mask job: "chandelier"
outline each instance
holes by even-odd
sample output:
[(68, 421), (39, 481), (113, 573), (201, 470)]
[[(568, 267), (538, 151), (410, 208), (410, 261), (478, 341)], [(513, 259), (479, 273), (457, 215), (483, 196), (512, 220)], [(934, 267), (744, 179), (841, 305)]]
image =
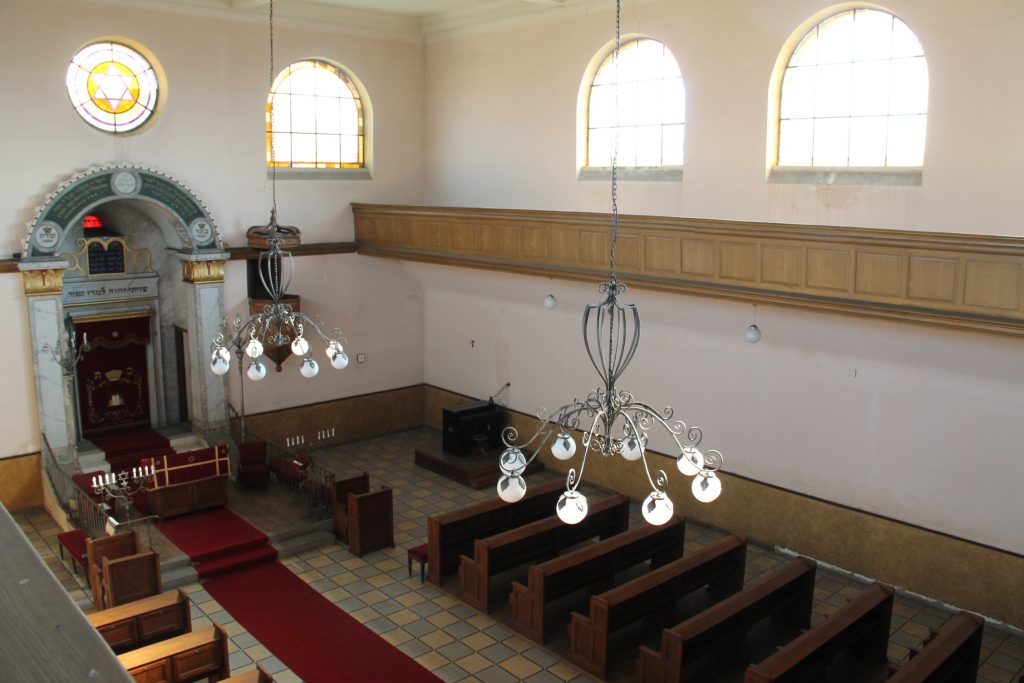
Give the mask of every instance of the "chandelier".
[[(298, 242), (299, 230), (291, 226), (280, 226), (277, 221), (276, 184), (276, 166), (274, 142), (271, 136), (270, 151), (272, 206), (269, 223), (251, 227), (246, 233), (250, 241), (255, 239), (268, 244), (270, 249), (260, 252), (257, 269), (260, 281), (271, 300), (261, 312), (251, 315), (245, 322), (237, 315), (231, 327), (225, 318), (212, 342), (210, 367), (213, 374), (224, 375), (230, 370), (231, 353), (228, 347), (234, 347), (241, 374), (243, 358), (248, 357), (247, 376), (254, 381), (262, 380), (267, 374), (266, 364), (260, 361), (267, 344), (277, 347), (290, 346), (291, 352), (302, 359), (299, 370), (303, 377), (312, 378), (319, 373), (319, 364), (313, 359), (307, 335), (312, 331), (326, 346), (326, 355), (333, 369), (344, 369), (349, 362), (338, 327), (327, 334), (323, 320), (311, 318), (288, 304), (287, 290), (294, 273), (294, 262), (291, 253), (283, 249), (284, 245)], [(269, 6), (270, 86), (272, 90), (274, 75), (274, 41), (273, 4), (271, 0)], [(273, 136), (273, 106), (269, 108), (268, 133)]]
[[(642, 463), (651, 491), (642, 504), (643, 517), (652, 525), (662, 525), (672, 518), (674, 507), (667, 494), (668, 477), (662, 469), (652, 474), (646, 455), (650, 432), (656, 429), (669, 435), (677, 447), (676, 465), (681, 474), (693, 478), (691, 488), (694, 496), (701, 502), (711, 502), (721, 494), (721, 481), (716, 474), (724, 460), (718, 450), (701, 451), (702, 430), (674, 418), (674, 410), (669, 406), (660, 412), (648, 404), (635, 399), (632, 393), (616, 384), (635, 355), (640, 340), (641, 322), (637, 306), (619, 301), (628, 287), (617, 279), (615, 270), (619, 220), (618, 207), (617, 126), (611, 164), (611, 188), (612, 208), (609, 279), (599, 285), (598, 290), (605, 297), (602, 302), (585, 306), (582, 320), (585, 349), (602, 383), (581, 401), (576, 399), (561, 407), (550, 416), (543, 407), (537, 412), (538, 424), (533, 436), (521, 443), (516, 427), (508, 427), (501, 433), (505, 448), (499, 459), (501, 474), (497, 487), (498, 497), (507, 502), (516, 502), (526, 495), (526, 483), (522, 473), (542, 449), (548, 446), (555, 459), (569, 461), (577, 454), (577, 444), (571, 432), (586, 427), (582, 434), (582, 452), (578, 472), (574, 467), (568, 470), (566, 490), (556, 504), (556, 512), (563, 522), (574, 525), (584, 519), (588, 509), (586, 497), (578, 490), (589, 453), (595, 452), (605, 457), (620, 456), (623, 460)], [(613, 64), (616, 71), (616, 118), (618, 124), (618, 60), (621, 43), (621, 0), (617, 0), (615, 49)], [(533, 451), (528, 459), (525, 454), (528, 449)]]

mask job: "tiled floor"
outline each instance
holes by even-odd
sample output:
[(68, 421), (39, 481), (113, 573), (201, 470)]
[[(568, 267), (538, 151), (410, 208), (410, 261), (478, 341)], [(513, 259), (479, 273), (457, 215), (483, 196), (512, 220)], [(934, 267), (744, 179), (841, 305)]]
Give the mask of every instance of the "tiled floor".
[[(407, 573), (405, 548), (426, 541), (426, 516), (495, 496), (492, 489), (473, 491), (413, 465), (412, 448), (436, 443), (439, 434), (423, 428), (332, 449), (317, 455), (318, 461), (342, 477), (369, 472), (372, 486), (389, 484), (395, 492), (395, 548), (356, 558), (338, 543), (283, 560), (286, 566), (340, 607), (446, 681), (553, 681), (592, 680), (566, 661), (567, 636), (556, 634), (545, 649), (518, 635), (502, 623), (510, 615), (507, 605), (497, 606), (492, 615), (482, 614), (457, 599), (458, 578), (450, 579), (442, 589), (420, 582), (415, 566), (412, 578)], [(198, 583), (185, 587), (191, 597), (194, 629), (213, 622), (222, 624), (229, 633), (233, 674), (259, 663), (280, 683), (299, 679), (215, 602)], [(908, 597), (898, 597), (894, 611), (888, 658), (897, 664), (935, 628), (939, 628), (953, 614)], [(987, 683), (1012, 683), (1024, 674), (1024, 637), (987, 624), (978, 680)], [(43, 510), (17, 514), (19, 524), (72, 597), (85, 609), (91, 609), (82, 583), (57, 556), (57, 526)], [(813, 619), (819, 621), (864, 587), (846, 575), (818, 568)], [(748, 581), (789, 559), (773, 549), (749, 542), (746, 573)], [(635, 647), (622, 645), (610, 663), (611, 680), (634, 680)], [(692, 552), (725, 534), (688, 521), (686, 532), (686, 553)], [(635, 503), (633, 525), (644, 524)], [(725, 674), (708, 678), (709, 682), (732, 680)], [(556, 474), (532, 476), (533, 483)]]

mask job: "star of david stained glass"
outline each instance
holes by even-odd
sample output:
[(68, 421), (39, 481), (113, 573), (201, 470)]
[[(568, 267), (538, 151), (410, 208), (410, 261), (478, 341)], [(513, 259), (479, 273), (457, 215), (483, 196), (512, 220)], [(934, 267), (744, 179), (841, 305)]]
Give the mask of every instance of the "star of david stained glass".
[(146, 122), (155, 110), (158, 98), (159, 82), (153, 67), (147, 59), (137, 51), (122, 44), (110, 42), (99, 42), (87, 46), (76, 53), (68, 67), (66, 82), (69, 96), (77, 112), (90, 125), (107, 132), (122, 133), (134, 130)]

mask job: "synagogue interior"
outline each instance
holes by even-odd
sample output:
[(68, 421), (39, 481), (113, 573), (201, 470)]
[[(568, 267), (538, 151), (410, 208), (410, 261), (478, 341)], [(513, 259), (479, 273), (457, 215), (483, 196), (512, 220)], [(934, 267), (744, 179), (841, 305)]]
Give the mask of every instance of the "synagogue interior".
[(1024, 683), (1024, 443), (1014, 425), (1024, 410), (1024, 227), (1014, 158), (1024, 154), (1024, 4), (1002, 1), (691, 0), (2, 0), (0, 16), (6, 167), (0, 221), (0, 338), (12, 362), (0, 403), (0, 681), (458, 681), (943, 682)]

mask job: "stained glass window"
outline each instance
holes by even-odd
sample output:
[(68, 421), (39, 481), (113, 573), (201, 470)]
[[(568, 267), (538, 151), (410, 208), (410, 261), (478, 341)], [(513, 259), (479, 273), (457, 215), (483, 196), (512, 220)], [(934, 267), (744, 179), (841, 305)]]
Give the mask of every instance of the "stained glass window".
[(154, 111), (158, 100), (159, 82), (151, 63), (137, 51), (125, 45), (112, 42), (98, 42), (87, 46), (75, 54), (67, 70), (66, 86), (74, 108), (86, 122), (100, 130), (117, 133), (125, 133), (136, 129), (147, 121)]
[(923, 166), (929, 86), (927, 62), (920, 41), (904, 22), (887, 12), (871, 9), (852, 9), (829, 17), (812, 28), (794, 50), (783, 75), (780, 100), (777, 162), (779, 166), (877, 167), (916, 167)]
[(613, 49), (599, 68), (590, 88), (588, 114), (587, 165), (593, 167), (610, 166), (617, 133), (617, 165), (623, 167), (682, 166), (685, 128), (685, 89), (678, 64), (668, 48), (658, 41), (642, 38), (628, 41), (621, 44), (617, 66)]
[(362, 101), (353, 82), (342, 69), (324, 61), (306, 60), (292, 64), (282, 71), (274, 81), (267, 103), (267, 166), (306, 168), (359, 168), (364, 166), (364, 117)]

